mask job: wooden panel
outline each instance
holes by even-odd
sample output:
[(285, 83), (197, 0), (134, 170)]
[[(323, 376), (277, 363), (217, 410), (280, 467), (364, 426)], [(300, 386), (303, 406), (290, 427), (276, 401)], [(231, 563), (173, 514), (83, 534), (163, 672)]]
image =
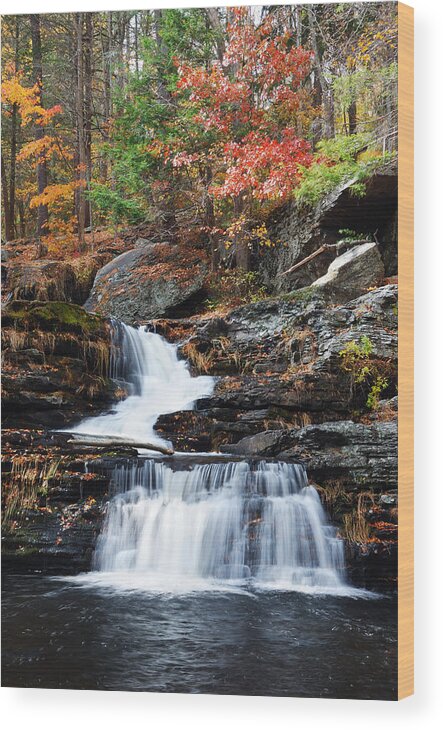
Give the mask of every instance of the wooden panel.
[(413, 450), (414, 445), (413, 402), (413, 325), (413, 253), (413, 104), (414, 100), (413, 71), (413, 9), (399, 2), (398, 7), (399, 59), (399, 226), (399, 577), (399, 595), (398, 618), (399, 623), (398, 674), (398, 699), (413, 694), (414, 687), (413, 570), (414, 551), (413, 528), (413, 469), (414, 465)]

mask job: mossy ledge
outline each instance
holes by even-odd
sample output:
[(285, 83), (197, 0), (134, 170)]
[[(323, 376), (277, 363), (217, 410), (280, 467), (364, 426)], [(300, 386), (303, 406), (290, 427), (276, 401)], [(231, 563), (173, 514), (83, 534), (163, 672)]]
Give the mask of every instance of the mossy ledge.
[(87, 312), (79, 305), (58, 301), (44, 302), (15, 300), (6, 305), (2, 314), (2, 322), (4, 327), (12, 326), (25, 329), (36, 328), (53, 332), (73, 332), (88, 336), (101, 336), (105, 335), (107, 324), (103, 318)]
[(111, 328), (108, 320), (87, 312), (80, 306), (64, 302), (32, 302), (16, 300), (7, 304), (3, 311), (2, 343), (3, 363), (2, 394), (3, 425), (25, 427), (29, 424), (46, 427), (63, 427), (68, 424), (78, 422), (82, 417), (100, 412), (117, 399), (116, 384), (108, 378), (112, 346)]

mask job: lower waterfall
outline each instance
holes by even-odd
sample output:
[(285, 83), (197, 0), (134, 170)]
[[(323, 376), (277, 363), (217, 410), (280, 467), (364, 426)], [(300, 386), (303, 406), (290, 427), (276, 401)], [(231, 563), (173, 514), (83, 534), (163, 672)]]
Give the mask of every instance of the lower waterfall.
[[(115, 467), (113, 474), (113, 494), (108, 506), (104, 525), (97, 542), (90, 581), (133, 589), (141, 588), (165, 593), (204, 589), (280, 589), (337, 593), (350, 592), (345, 580), (343, 542), (328, 521), (316, 489), (308, 484), (304, 467), (292, 463), (264, 461), (228, 461), (209, 454), (204, 464), (201, 457), (185, 455), (166, 459), (144, 458)], [(164, 443), (155, 433), (154, 426), (159, 414), (192, 408), (195, 399), (212, 393), (214, 380), (210, 377), (192, 377), (185, 361), (178, 359), (176, 347), (152, 332), (114, 323), (115, 351), (111, 374), (126, 384), (130, 394), (109, 413), (83, 421), (77, 428), (86, 433), (118, 435)]]
[(251, 588), (341, 592), (345, 589), (343, 545), (334, 528), (328, 522), (316, 490), (308, 484), (303, 466), (280, 462), (236, 462), (195, 464), (175, 467), (156, 459), (140, 459), (138, 465), (118, 467), (114, 473), (114, 485), (117, 493), (110, 502), (104, 527), (98, 540), (94, 560), (95, 577), (112, 584), (173, 592), (203, 588), (229, 589), (236, 585)]

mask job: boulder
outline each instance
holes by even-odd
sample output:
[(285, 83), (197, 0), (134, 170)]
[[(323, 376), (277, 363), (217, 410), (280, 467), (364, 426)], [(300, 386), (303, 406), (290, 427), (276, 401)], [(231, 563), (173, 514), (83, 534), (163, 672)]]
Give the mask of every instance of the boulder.
[(325, 274), (335, 254), (332, 247), (289, 275), (281, 275), (325, 244), (336, 244), (342, 237), (342, 229), (353, 231), (359, 240), (376, 234), (387, 276), (395, 276), (397, 272), (397, 163), (391, 160), (366, 183), (366, 194), (362, 198), (354, 196), (352, 187), (356, 180), (352, 178), (341, 184), (313, 208), (294, 200), (277, 210), (267, 223), (270, 239), (279, 243), (278, 247), (260, 251), (258, 259), (259, 270), (264, 283), (271, 291), (280, 293), (308, 286), (314, 281)]
[(126, 323), (131, 324), (168, 315), (174, 316), (181, 307), (185, 309), (202, 290), (208, 268), (204, 252), (166, 243), (138, 243), (137, 247), (116, 257), (97, 273), (91, 293), (85, 305), (86, 310), (115, 317)]
[(384, 266), (376, 243), (370, 242), (355, 246), (336, 258), (329, 266), (327, 273), (312, 283), (309, 288), (313, 294), (317, 295), (329, 303), (342, 304), (354, 299), (367, 292), (370, 288), (378, 286), (384, 276)]

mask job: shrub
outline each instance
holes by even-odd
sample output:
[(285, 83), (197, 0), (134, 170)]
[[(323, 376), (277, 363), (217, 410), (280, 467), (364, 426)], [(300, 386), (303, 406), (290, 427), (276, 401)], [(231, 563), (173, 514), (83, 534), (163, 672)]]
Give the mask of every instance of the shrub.
[(348, 136), (341, 135), (333, 139), (326, 139), (321, 141), (314, 156), (314, 163), (309, 167), (303, 168), (300, 182), (294, 193), (296, 200), (314, 206), (333, 190), (348, 181), (354, 181), (350, 186), (350, 193), (357, 197), (364, 197), (366, 190), (366, 182), (380, 167), (395, 157), (395, 153), (384, 153), (377, 149), (369, 149), (372, 140), (369, 135), (362, 133)]
[(205, 302), (208, 309), (213, 310), (220, 306), (226, 305), (235, 306), (257, 302), (264, 299), (269, 295), (258, 272), (235, 269), (215, 274), (211, 279), (209, 287), (211, 294), (210, 298)]
[(390, 381), (386, 371), (389, 369), (389, 363), (384, 363), (378, 360), (371, 358), (374, 348), (370, 338), (365, 335), (360, 338), (359, 343), (354, 340), (348, 342), (344, 348), (340, 351), (341, 365), (342, 369), (351, 374), (353, 387), (356, 384), (365, 385), (369, 387), (366, 403), (367, 407), (372, 410), (376, 410), (379, 404), (381, 393), (388, 388)]

